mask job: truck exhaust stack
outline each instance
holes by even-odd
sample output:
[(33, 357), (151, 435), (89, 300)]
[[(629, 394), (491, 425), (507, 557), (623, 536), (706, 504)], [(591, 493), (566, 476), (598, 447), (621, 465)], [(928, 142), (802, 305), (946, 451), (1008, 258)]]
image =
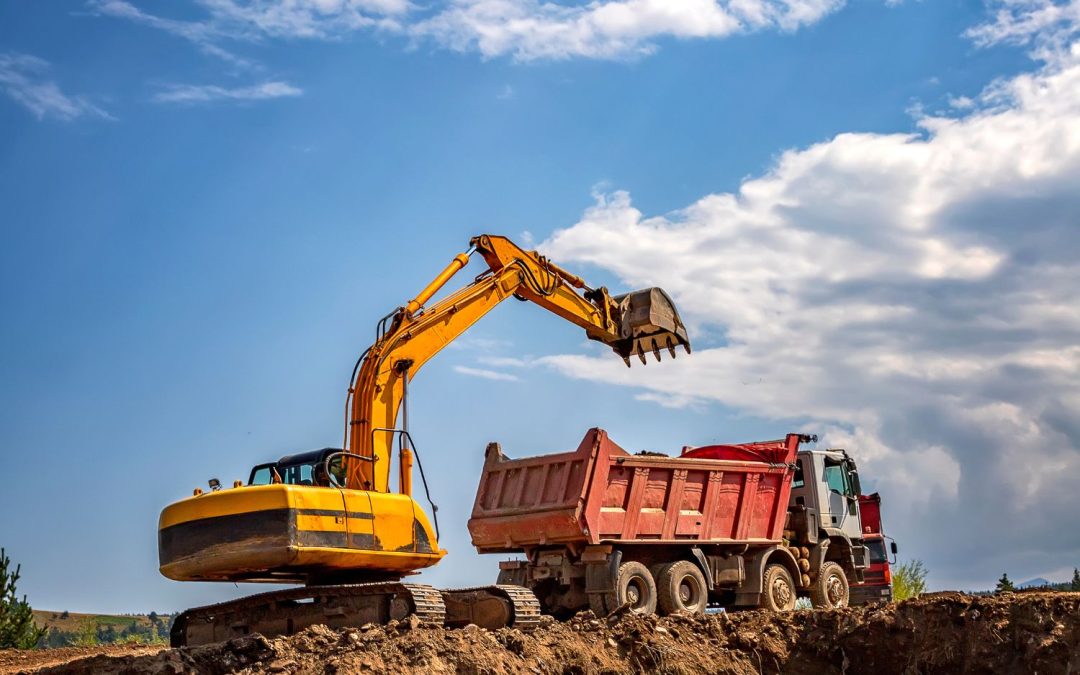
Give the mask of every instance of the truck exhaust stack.
[(642, 364), (646, 364), (646, 353), (651, 352), (657, 361), (661, 361), (660, 350), (665, 348), (675, 359), (677, 346), (681, 345), (688, 355), (691, 351), (690, 343), (685, 327), (673, 302), (666, 292), (657, 286), (613, 297), (612, 301), (619, 307), (621, 313), (620, 340), (611, 347), (621, 356), (629, 368), (631, 355), (636, 355)]

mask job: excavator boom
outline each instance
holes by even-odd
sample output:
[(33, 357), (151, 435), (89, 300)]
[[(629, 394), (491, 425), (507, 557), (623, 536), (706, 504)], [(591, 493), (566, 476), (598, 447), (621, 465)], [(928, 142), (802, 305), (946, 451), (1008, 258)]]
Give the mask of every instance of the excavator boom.
[[(408, 381), (431, 358), (501, 302), (512, 296), (527, 300), (583, 328), (589, 338), (607, 344), (629, 367), (632, 355), (645, 363), (648, 352), (658, 360), (664, 350), (674, 357), (678, 346), (691, 350), (686, 330), (671, 300), (661, 288), (650, 288), (611, 297), (606, 288), (591, 288), (579, 277), (567, 272), (534, 251), (525, 251), (502, 236), (482, 235), (471, 239), (469, 252), (458, 255), (417, 297), (388, 316), (388, 327), (367, 352), (349, 394), (351, 402), (345, 445), (351, 453), (371, 461), (351, 461), (346, 488), (389, 492), (391, 458), (395, 444), (401, 453), (399, 491), (409, 495), (411, 455), (396, 422)], [(464, 268), (473, 252), (480, 253), (489, 268), (471, 283), (431, 306), (424, 306), (458, 271)]]

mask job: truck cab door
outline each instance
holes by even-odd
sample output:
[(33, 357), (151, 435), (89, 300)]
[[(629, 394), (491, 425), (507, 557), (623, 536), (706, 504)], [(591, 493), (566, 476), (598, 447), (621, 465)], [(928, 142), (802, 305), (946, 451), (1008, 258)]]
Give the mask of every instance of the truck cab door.
[(843, 530), (850, 529), (845, 527), (849, 522), (854, 522), (855, 526), (853, 533), (857, 537), (860, 531), (857, 499), (848, 474), (847, 462), (825, 457), (824, 462), (824, 486), (827, 491), (828, 514), (824, 514), (822, 519), (825, 526)]

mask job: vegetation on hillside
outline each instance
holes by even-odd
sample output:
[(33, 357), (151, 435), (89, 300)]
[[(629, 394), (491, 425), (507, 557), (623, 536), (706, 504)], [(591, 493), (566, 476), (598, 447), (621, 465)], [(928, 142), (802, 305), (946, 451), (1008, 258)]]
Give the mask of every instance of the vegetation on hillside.
[(49, 630), (39, 643), (41, 647), (89, 646), (101, 644), (129, 643), (152, 644), (164, 644), (168, 642), (169, 633), (174, 616), (152, 612), (147, 615), (85, 615), (65, 613), (38, 613), (45, 616), (41, 621)]

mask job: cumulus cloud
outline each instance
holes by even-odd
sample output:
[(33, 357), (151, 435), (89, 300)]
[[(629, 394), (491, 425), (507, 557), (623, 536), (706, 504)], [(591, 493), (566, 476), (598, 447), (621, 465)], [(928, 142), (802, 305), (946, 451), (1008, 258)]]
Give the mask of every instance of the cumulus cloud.
[(12, 53), (0, 53), (0, 88), (11, 98), (28, 109), (39, 119), (49, 117), (64, 121), (70, 121), (83, 116), (111, 119), (110, 115), (83, 96), (65, 94), (55, 82), (49, 78), (50, 64), (42, 59), (31, 55)]
[(944, 117), (924, 117), (916, 134), (842, 134), (814, 146), (785, 152), (766, 175), (746, 180), (735, 193), (709, 194), (673, 214), (650, 216), (638, 211), (625, 191), (601, 195), (576, 225), (557, 232), (540, 246), (553, 259), (603, 267), (632, 287), (660, 285), (673, 295), (700, 346), (691, 357), (631, 371), (603, 356), (555, 355), (540, 361), (566, 375), (638, 388), (640, 398), (674, 406), (713, 401), (790, 426), (821, 432), (826, 443), (851, 448), (885, 495), (892, 530), (937, 571), (937, 583), (977, 583), (995, 578), (1009, 561), (1049, 570), (1080, 556), (1080, 530), (1062, 527), (1061, 514), (1080, 513), (1075, 478), (1080, 471), (1080, 300), (1080, 47), (1064, 42), (1046, 62), (1030, 73), (996, 82), (977, 100)]
[(440, 44), (459, 51), (476, 51), (487, 57), (510, 55), (521, 60), (554, 59), (573, 57), (614, 58), (651, 53), (655, 48), (655, 40), (664, 37), (689, 38), (722, 38), (735, 33), (768, 28), (791, 30), (816, 22), (842, 5), (842, 0), (690, 0), (676, 3), (663, 0), (614, 0), (607, 2), (571, 3), (542, 2), (535, 0), (457, 0), (437, 13), (413, 24), (409, 29), (410, 34), (432, 38)]
[(459, 51), (477, 52), (486, 57), (511, 56), (519, 60), (556, 59), (579, 57), (612, 59), (652, 53), (657, 40), (667, 37), (686, 39), (722, 38), (737, 33), (768, 29), (791, 31), (816, 22), (843, 6), (845, 0), (616, 0), (581, 2), (560, 2), (536, 0), (454, 0), (429, 4), (397, 0), (196, 0), (206, 15), (198, 20), (174, 20), (147, 12), (127, 0), (91, 0), (90, 5), (98, 13), (141, 23), (187, 39), (207, 53), (243, 66), (252, 64), (220, 45), (226, 41), (256, 41), (268, 38), (311, 39), (337, 39), (359, 30), (378, 31)]
[(255, 101), (286, 97), (300, 97), (304, 91), (285, 82), (271, 81), (251, 86), (228, 88), (215, 85), (203, 85), (175, 84), (167, 86), (165, 90), (154, 95), (153, 100), (162, 103), (179, 103), (186, 104), (209, 103), (219, 101)]
[(454, 371), (463, 375), (496, 381), (517, 381), (520, 379), (515, 375), (508, 373), (487, 369), (476, 368), (464, 366), (454, 366)]

